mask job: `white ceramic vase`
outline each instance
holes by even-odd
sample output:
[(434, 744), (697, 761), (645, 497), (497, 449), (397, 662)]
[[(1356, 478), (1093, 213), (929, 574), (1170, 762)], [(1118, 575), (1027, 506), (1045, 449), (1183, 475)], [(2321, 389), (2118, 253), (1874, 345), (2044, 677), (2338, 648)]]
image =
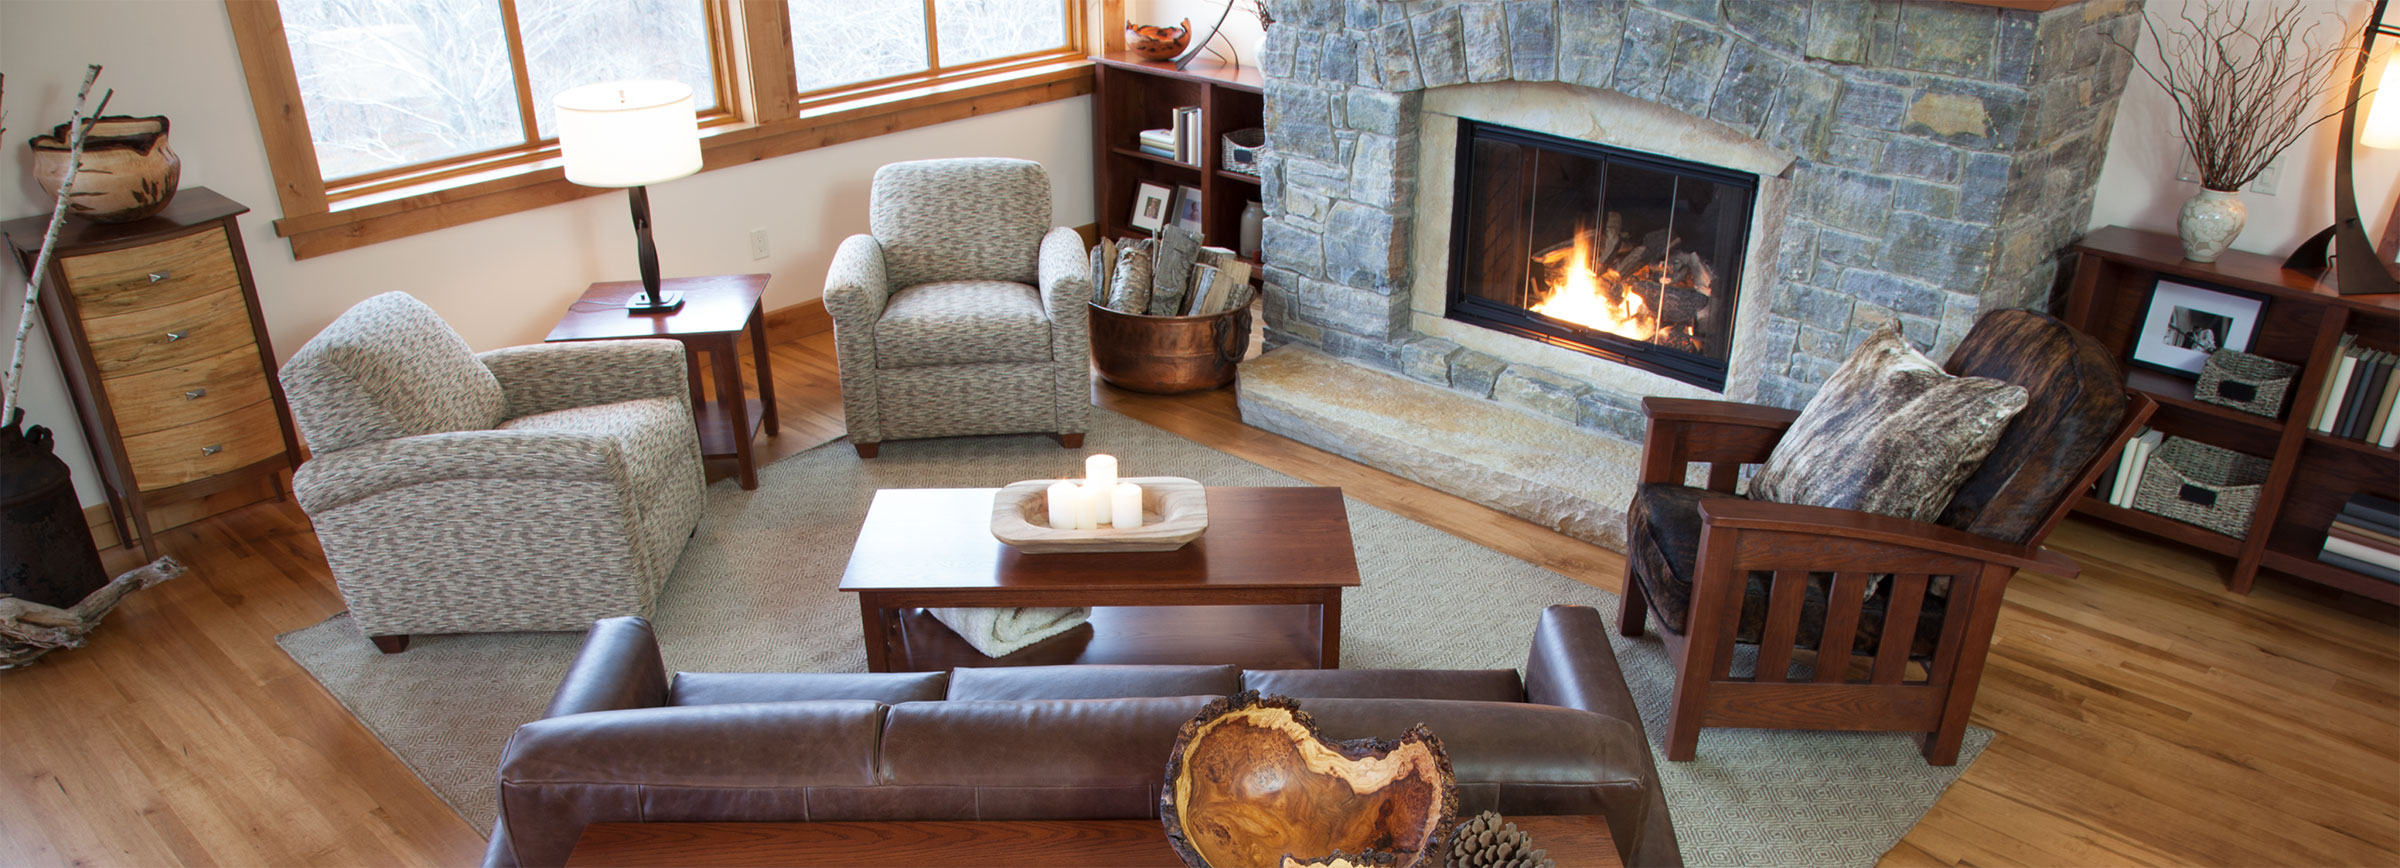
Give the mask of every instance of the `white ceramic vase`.
[(2179, 215), (2178, 226), (2187, 259), (2212, 264), (2243, 230), (2247, 220), (2247, 208), (2235, 192), (2203, 188), (2183, 205)]

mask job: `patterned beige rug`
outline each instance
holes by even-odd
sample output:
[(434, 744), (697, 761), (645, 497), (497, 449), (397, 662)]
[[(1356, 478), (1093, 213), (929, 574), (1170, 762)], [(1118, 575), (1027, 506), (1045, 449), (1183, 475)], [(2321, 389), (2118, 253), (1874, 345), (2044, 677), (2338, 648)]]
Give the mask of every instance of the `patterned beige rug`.
[[(835, 589), (873, 490), (890, 487), (994, 487), (1018, 480), (1079, 474), (1081, 454), (1061, 450), (1047, 437), (1025, 436), (889, 443), (878, 460), (862, 463), (845, 443), (828, 444), (766, 467), (755, 492), (722, 481), (711, 488), (708, 512), (660, 600), (654, 618), (670, 668), (690, 671), (865, 671), (855, 602)], [(1904, 735), (1705, 730), (1696, 762), (1659, 763), (1685, 856), (1692, 865), (1870, 865), (1912, 826), (1992, 738), (1990, 730), (1971, 728), (1957, 767), (1929, 768)], [(279, 643), (469, 821), (490, 826), (497, 755), (513, 727), (538, 716), (581, 641), (578, 634), (501, 634), (419, 637), (403, 655), (378, 655), (344, 615), (280, 637)], [(1349, 667), (1521, 668), (1539, 608), (1552, 603), (1588, 603), (1615, 617), (1615, 596), (1351, 499), (1348, 506), (1364, 582), (1345, 599), (1342, 659)], [(1120, 458), (1126, 474), (1187, 476), (1215, 485), (1296, 485), (1300, 481), (1113, 413), (1098, 410), (1087, 443)], [(1657, 752), (1673, 671), (1655, 634), (1644, 640), (1613, 639)]]

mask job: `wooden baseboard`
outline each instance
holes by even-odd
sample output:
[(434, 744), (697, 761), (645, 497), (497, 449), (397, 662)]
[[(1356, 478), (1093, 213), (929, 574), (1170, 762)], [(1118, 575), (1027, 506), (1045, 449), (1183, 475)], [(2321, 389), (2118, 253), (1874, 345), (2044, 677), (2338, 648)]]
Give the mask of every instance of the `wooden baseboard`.
[[(832, 320), (821, 298), (767, 311), (765, 318), (770, 342), (788, 341), (829, 331), (833, 328)], [(1078, 233), (1087, 249), (1096, 243), (1097, 231), (1096, 223), (1087, 223), (1072, 228)]]
[[(242, 485), (195, 499), (170, 503), (149, 509), (149, 520), (154, 532), (161, 532), (273, 497), (278, 493), (269, 483), (262, 481), (255, 485)], [(121, 545), (125, 540), (113, 519), (106, 503), (84, 506), (83, 512), (97, 548), (102, 550)]]

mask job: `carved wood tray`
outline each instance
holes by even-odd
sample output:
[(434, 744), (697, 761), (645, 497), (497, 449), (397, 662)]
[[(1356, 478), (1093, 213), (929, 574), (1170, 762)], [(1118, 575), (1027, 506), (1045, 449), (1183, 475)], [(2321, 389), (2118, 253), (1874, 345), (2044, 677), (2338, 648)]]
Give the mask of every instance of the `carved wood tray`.
[(1144, 526), (1134, 529), (1058, 530), (1048, 526), (1046, 490), (1060, 479), (1018, 481), (1000, 489), (994, 496), (991, 530), (995, 538), (1023, 552), (1037, 554), (1057, 553), (1152, 552), (1177, 550), (1202, 535), (1208, 523), (1205, 488), (1195, 480), (1176, 477), (1133, 477), (1118, 480), (1140, 486), (1143, 492)]

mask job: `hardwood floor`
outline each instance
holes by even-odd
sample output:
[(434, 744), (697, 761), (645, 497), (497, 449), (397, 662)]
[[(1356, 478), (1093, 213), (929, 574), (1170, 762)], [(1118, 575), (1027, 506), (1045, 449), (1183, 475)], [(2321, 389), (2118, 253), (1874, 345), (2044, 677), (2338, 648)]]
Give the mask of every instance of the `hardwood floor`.
[[(1889, 865), (2400, 864), (2400, 619), (2392, 608), (2269, 579), (2249, 598), (2223, 591), (2212, 558), (2072, 521), (2051, 540), (2085, 566), (2077, 581), (2021, 574), (2012, 586), (1974, 719), (2001, 735), (1884, 862)], [(304, 516), (292, 503), (265, 502), (164, 533), (166, 544), (193, 572), (128, 599), (86, 649), (55, 654), (28, 670), (0, 674), (0, 864), (171, 864), (450, 865), (479, 861), (483, 831), (469, 827), (276, 646), (273, 636), (313, 624), (343, 609)], [(1231, 392), (1166, 398), (1099, 389), (1101, 405), (1315, 483), (1341, 486), (1364, 500), (1612, 591), (1623, 568), (1618, 555), (1239, 423)], [(770, 461), (838, 435), (843, 428), (830, 335), (818, 334), (772, 347), (784, 433), (763, 443)], [(111, 569), (135, 567), (139, 554), (111, 550)]]

